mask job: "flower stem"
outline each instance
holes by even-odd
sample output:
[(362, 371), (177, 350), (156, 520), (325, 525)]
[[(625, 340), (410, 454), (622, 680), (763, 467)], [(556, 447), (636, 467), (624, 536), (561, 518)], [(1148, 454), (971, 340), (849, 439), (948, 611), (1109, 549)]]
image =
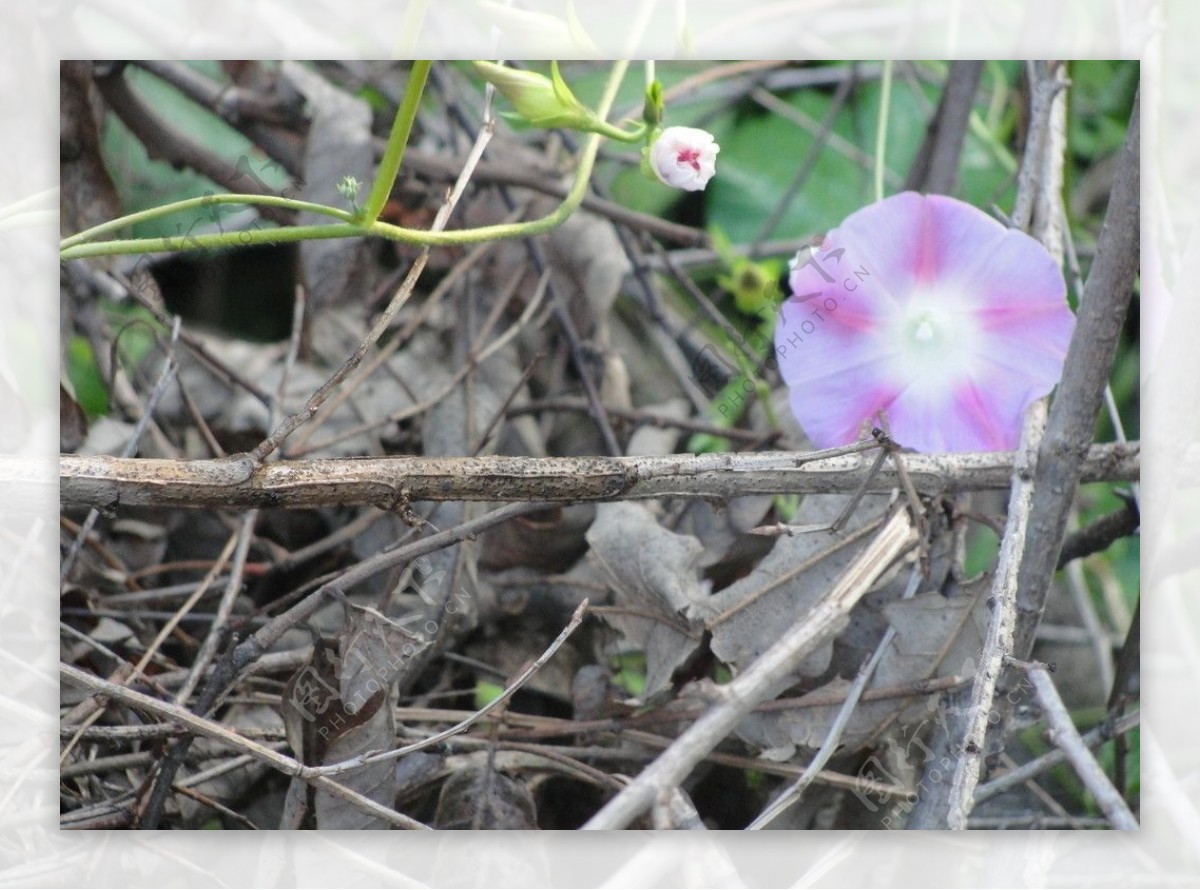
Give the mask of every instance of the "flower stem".
[[(285, 197), (253, 194), (217, 194), (182, 200), (124, 216), (96, 226), (62, 240), (59, 245), (63, 260), (88, 255), (98, 255), (94, 251), (90, 253), (74, 252), (75, 248), (98, 237), (120, 229), (182, 211), (220, 204), (235, 204), (276, 207), (301, 212), (305, 211), (328, 216), (351, 223), (355, 221), (354, 215), (341, 209)], [(232, 232), (218, 235), (181, 236), (178, 240), (189, 243), (195, 239), (206, 238), (224, 238), (225, 242), (219, 246), (234, 246), (247, 243), (244, 239), (248, 235), (260, 234), (255, 232)], [(112, 245), (172, 240), (160, 238), (102, 242), (89, 246), (100, 247)], [(111, 253), (122, 253), (127, 251), (116, 250)]]
[(877, 201), (882, 200), (884, 196), (884, 179), (887, 125), (889, 113), (892, 76), (892, 61), (888, 60), (883, 63), (881, 87), (880, 107), (876, 138), (874, 175), (875, 197)]
[(369, 225), (377, 220), (384, 207), (393, 187), (409, 138), (432, 63), (427, 60), (418, 60), (413, 62), (402, 103), (397, 111), (387, 145), (369, 196), (363, 208), (362, 221)]
[(593, 123), (593, 131), (601, 134), (616, 141), (627, 143), (639, 143), (645, 136), (647, 127), (644, 123), (636, 126), (633, 131), (627, 132), (616, 126), (599, 119)]
[[(181, 201), (122, 217), (81, 232), (60, 242), (60, 260), (106, 255), (170, 252), (370, 235), (407, 243), (436, 246), (472, 244), (494, 239), (508, 239), (544, 233), (565, 221), (582, 203), (603, 136), (595, 132), (588, 137), (581, 152), (572, 187), (561, 204), (546, 217), (519, 223), (506, 223), (461, 230), (436, 232), (399, 227), (376, 219), (368, 223), (345, 210), (283, 197), (236, 194), (212, 195)], [(284, 227), (172, 237), (145, 238), (86, 243), (97, 237), (135, 223), (157, 218), (179, 211), (213, 204), (239, 204), (272, 206), (320, 214), (340, 220), (341, 224)], [(603, 122), (612, 107), (621, 81), (628, 67), (628, 62), (619, 61), (614, 64), (595, 114), (602, 125), (627, 142), (631, 136)]]

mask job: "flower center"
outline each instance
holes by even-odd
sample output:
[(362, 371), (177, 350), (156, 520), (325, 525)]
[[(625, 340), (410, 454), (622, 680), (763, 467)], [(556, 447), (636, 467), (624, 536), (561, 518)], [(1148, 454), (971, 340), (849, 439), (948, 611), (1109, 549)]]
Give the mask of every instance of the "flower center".
[(684, 165), (691, 166), (695, 171), (699, 172), (700, 168), (700, 150), (693, 148), (683, 148), (678, 151), (677, 156), (677, 163), (682, 166)]
[(950, 392), (969, 376), (976, 363), (979, 340), (979, 327), (969, 312), (965, 312), (955, 303), (961, 303), (956, 294), (932, 292), (917, 296), (894, 317), (892, 330), (893, 344), (891, 371), (896, 380), (918, 385), (927, 394)]
[(909, 335), (914, 344), (920, 348), (921, 344), (931, 345), (940, 332), (935, 325), (931, 312), (925, 312), (910, 321), (908, 327)]

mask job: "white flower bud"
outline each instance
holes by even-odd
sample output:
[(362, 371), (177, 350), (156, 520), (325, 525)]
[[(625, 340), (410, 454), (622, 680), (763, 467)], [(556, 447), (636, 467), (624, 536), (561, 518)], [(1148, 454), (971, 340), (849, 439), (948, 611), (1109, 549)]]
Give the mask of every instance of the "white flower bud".
[(715, 173), (715, 161), (719, 148), (711, 134), (701, 129), (675, 126), (667, 128), (658, 137), (649, 152), (650, 165), (658, 179), (669, 186), (690, 191), (702, 191)]

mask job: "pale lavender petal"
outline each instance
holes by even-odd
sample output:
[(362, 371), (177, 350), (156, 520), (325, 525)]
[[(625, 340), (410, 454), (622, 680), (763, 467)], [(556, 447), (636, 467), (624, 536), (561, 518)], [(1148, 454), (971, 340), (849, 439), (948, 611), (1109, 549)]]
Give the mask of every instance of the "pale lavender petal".
[(789, 386), (789, 400), (797, 420), (816, 447), (826, 448), (854, 441), (865, 433), (864, 426), (870, 424), (873, 418), (891, 402), (895, 394), (894, 390), (871, 387), (874, 379), (866, 375), (848, 375), (830, 377), (822, 388), (799, 386)]
[[(815, 252), (814, 256), (828, 273), (839, 280), (856, 272), (865, 272), (879, 289), (878, 296), (895, 302), (905, 299), (912, 288), (916, 273), (912, 259), (922, 250), (921, 195), (908, 192), (868, 206), (857, 212), (826, 236), (829, 246), (827, 250)], [(803, 270), (807, 276), (799, 282), (794, 271), (790, 281), (794, 293), (804, 292), (803, 286), (817, 283), (820, 277), (810, 264)]]
[(976, 438), (973, 428), (955, 422), (951, 417), (954, 406), (952, 393), (946, 390), (932, 391), (928, 388), (914, 385), (902, 390), (885, 410), (886, 423), (891, 435), (900, 446), (924, 452), (960, 450), (978, 450), (973, 448)]
[(828, 447), (854, 440), (861, 425), (889, 402), (895, 393), (895, 388), (885, 383), (881, 368), (886, 356), (886, 345), (866, 331), (840, 323), (838, 311), (826, 315), (824, 321), (813, 321), (809, 309), (785, 304), (775, 334), (776, 353), (782, 374), (790, 389), (790, 399), (795, 417), (817, 447)]
[(972, 432), (973, 440), (958, 447), (946, 447), (948, 451), (967, 450), (984, 451), (1013, 450), (1018, 446), (1024, 413), (1029, 404), (1045, 393), (1035, 393), (1023, 387), (1018, 379), (1000, 382), (992, 379), (985, 390), (970, 383), (963, 384), (956, 393), (958, 412)]
[(1009, 316), (1027, 313), (1038, 314), (1045, 312), (1071, 315), (1065, 300), (1065, 283), (1061, 271), (1050, 255), (1037, 241), (1021, 232), (1013, 230), (1004, 230), (1002, 238), (985, 251), (981, 249), (977, 261), (959, 273), (957, 283), (985, 316), (1001, 320)]

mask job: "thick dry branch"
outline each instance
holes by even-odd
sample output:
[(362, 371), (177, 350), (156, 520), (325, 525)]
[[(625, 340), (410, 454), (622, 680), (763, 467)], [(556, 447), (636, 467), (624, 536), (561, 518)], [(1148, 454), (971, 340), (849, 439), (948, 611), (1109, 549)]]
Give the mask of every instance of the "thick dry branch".
[(1031, 525), (1035, 532), (1021, 560), (1018, 589), (1018, 618), (1013, 650), (1017, 658), (1027, 658), (1058, 561), (1068, 515), (1076, 487), (1079, 459), (1091, 440), (1096, 418), (1103, 404), (1104, 390), (1114, 362), (1139, 265), (1140, 225), (1140, 134), (1139, 99), (1135, 98), (1126, 141), (1118, 161), (1118, 168), (1091, 270), (1080, 302), (1077, 325), (1068, 350), (1063, 377), (1051, 409), (1037, 463)]
[[(63, 455), (60, 462), (61, 503), (110, 509), (124, 504), (204, 508), (305, 508), (319, 506), (376, 504), (388, 508), (410, 501), (517, 501), (574, 502), (668, 497), (727, 498), (751, 494), (848, 492), (856, 490), (870, 471), (872, 461), (859, 454), (829, 454), (833, 450), (814, 453), (780, 452), (640, 457), (531, 458), (502, 456), (438, 458), (402, 457), (289, 461), (262, 466), (243, 482), (227, 460), (186, 461)], [(931, 455), (905, 454), (904, 463), (917, 490), (924, 494), (1007, 488), (1012, 480), (1013, 454), (1009, 452)], [(1140, 474), (1140, 442), (1091, 446), (1082, 465), (1082, 481), (1132, 481)], [(886, 492), (900, 485), (895, 469), (886, 463), (867, 488), (872, 492)], [(0, 478), (25, 475), (8, 461), (0, 460)]]

